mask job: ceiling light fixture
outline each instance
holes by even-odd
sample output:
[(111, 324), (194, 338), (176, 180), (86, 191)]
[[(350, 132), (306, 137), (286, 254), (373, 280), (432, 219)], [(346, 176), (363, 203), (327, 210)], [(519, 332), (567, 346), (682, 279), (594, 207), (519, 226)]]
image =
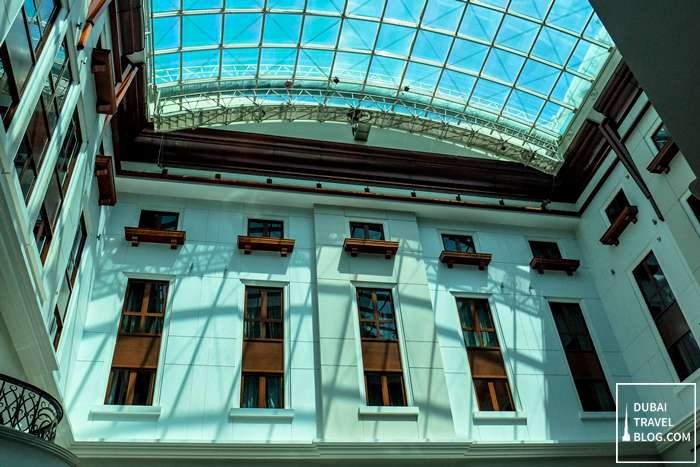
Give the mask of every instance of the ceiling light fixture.
[(333, 83), (337, 85), (337, 83), (338, 85), (340, 81), (338, 77), (337, 76), (332, 79)]

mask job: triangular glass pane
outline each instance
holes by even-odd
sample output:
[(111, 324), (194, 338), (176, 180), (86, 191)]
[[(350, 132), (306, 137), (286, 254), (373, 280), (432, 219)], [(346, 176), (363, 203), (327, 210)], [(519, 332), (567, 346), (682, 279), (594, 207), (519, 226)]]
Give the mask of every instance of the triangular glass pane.
[(344, 1), (340, 0), (308, 0), (307, 11), (319, 11), (335, 13), (342, 13), (344, 6)]
[(387, 3), (385, 13), (385, 19), (401, 21), (414, 24), (418, 23), (425, 4), (426, 0), (387, 0)]
[(572, 51), (577, 39), (573, 36), (548, 27), (543, 27), (537, 40), (532, 50), (532, 54), (543, 59), (562, 66), (566, 63)]
[(265, 19), (265, 26), (263, 32), (263, 44), (296, 44), (299, 42), (302, 19), (302, 15), (290, 14), (268, 14)]
[(560, 106), (551, 102), (547, 102), (537, 122), (537, 126), (543, 127), (558, 134), (563, 134), (571, 119), (573, 114), (570, 110)]
[(593, 11), (593, 10), (588, 0), (556, 0), (547, 19), (547, 22), (574, 32), (579, 35), (586, 25)]
[(291, 77), (293, 74), (297, 50), (294, 48), (261, 48), (260, 65), (260, 75), (279, 75)]
[(154, 18), (153, 23), (153, 31), (154, 49), (157, 50), (180, 47), (180, 17), (164, 17), (162, 18)]
[(453, 33), (456, 29), (464, 9), (466, 5), (462, 2), (451, 0), (429, 0), (423, 19), (422, 25), (434, 28), (443, 29)]
[(268, 0), (267, 6), (269, 9), (292, 10), (303, 10), (305, 2), (304, 0)]
[(245, 49), (224, 49), (222, 56), (222, 77), (232, 77), (256, 75), (257, 71), (258, 58), (260, 49), (256, 48), (249, 48)]
[(507, 10), (525, 15), (538, 20), (542, 20), (546, 15), (552, 0), (512, 0)]
[(551, 91), (561, 71), (557, 69), (533, 60), (527, 60), (522, 72), (518, 80), (517, 85), (524, 88), (546, 95)]
[(307, 15), (304, 24), (304, 28), (302, 34), (302, 43), (307, 44), (331, 46), (333, 47), (336, 45), (340, 28), (341, 18)]
[(398, 86), (400, 82), (406, 62), (406, 61), (379, 56), (375, 56), (372, 61), (370, 72), (366, 80), (389, 85)]
[(223, 0), (183, 0), (183, 10), (187, 11), (194, 10), (219, 9), (223, 8)]
[(439, 78), (440, 72), (440, 68), (413, 62), (409, 62), (407, 67), (402, 86), (409, 86), (415, 90), (420, 90), (428, 92), (432, 92)]
[(483, 79), (479, 79), (476, 85), (469, 103), (470, 106), (478, 107), (485, 110), (496, 113), (500, 112), (507, 98), (511, 88)]
[(508, 4), (509, 0), (482, 0), (482, 3), (484, 3), (495, 6), (501, 8), (505, 8)]
[(377, 33), (378, 23), (359, 20), (352, 20), (346, 19), (341, 32), (340, 43), (340, 47), (345, 47), (371, 51), (373, 47)]
[(420, 30), (417, 37), (411, 56), (416, 58), (434, 61), (442, 63), (447, 59), (448, 52), (454, 38), (445, 35), (426, 31)]
[(333, 59), (333, 51), (325, 51), (301, 49), (299, 53), (297, 65), (297, 76), (323, 76), (330, 77), (331, 67)]
[(262, 14), (225, 14), (224, 35), (224, 44), (259, 44), (261, 39), (262, 18)]
[(180, 10), (180, 0), (152, 0), (152, 13), (159, 13), (163, 12), (176, 11)]
[(384, 1), (378, 0), (348, 0), (347, 14), (380, 18), (384, 5)]
[(491, 42), (494, 38), (504, 14), (499, 12), (471, 4), (469, 4), (466, 11), (460, 28), (459, 33), (482, 40)]
[(526, 58), (498, 49), (493, 48), (486, 61), (483, 72), (485, 75), (510, 83), (514, 83)]
[(210, 79), (218, 77), (219, 63), (219, 57), (220, 55), (218, 50), (207, 50), (203, 51), (186, 52), (182, 54), (183, 81), (208, 78)]
[(379, 32), (376, 49), (378, 51), (390, 53), (403, 56), (407, 56), (416, 33), (415, 29), (383, 23)]
[(519, 90), (514, 90), (509, 99), (503, 112), (503, 114), (529, 123), (534, 123), (538, 116), (545, 102), (545, 100)]
[(241, 0), (226, 0), (226, 9), (242, 9), (261, 10), (264, 6), (264, 0), (246, 0), (242, 2)]
[(338, 52), (336, 56), (334, 68), (332, 75), (341, 78), (347, 78), (357, 80), (364, 80), (369, 66), (370, 55), (351, 53)]
[(601, 21), (596, 13), (594, 13), (592, 18), (586, 28), (584, 32), (584, 36), (589, 38), (603, 42), (610, 45), (614, 45), (612, 40), (610, 36), (604, 27)]
[(221, 37), (222, 15), (218, 14), (212, 14), (210, 15), (196, 15), (183, 17), (183, 47), (217, 45), (221, 43)]
[(596, 77), (608, 58), (610, 51), (583, 40), (581, 40), (577, 46), (567, 66), (570, 69), (577, 71), (593, 78)]
[(591, 86), (591, 82), (580, 78), (565, 72), (563, 72), (552, 93), (551, 98), (555, 99), (575, 107), (579, 106)]
[(523, 52), (529, 51), (540, 27), (538, 24), (519, 18), (510, 15), (506, 15), (495, 42), (498, 44)]
[(438, 93), (448, 96), (453, 99), (467, 101), (477, 79), (476, 77), (460, 73), (450, 70), (445, 70), (443, 73), (438, 86)]
[(168, 83), (180, 80), (180, 56), (179, 52), (174, 54), (158, 55), (154, 57), (155, 67), (155, 74), (156, 84)]
[(456, 39), (447, 62), (448, 65), (479, 73), (485, 60), (488, 49), (486, 45), (460, 39)]

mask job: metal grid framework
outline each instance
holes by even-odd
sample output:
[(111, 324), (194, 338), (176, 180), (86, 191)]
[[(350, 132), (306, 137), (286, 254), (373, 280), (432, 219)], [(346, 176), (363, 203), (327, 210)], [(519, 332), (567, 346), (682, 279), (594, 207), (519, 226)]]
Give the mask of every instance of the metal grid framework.
[(548, 173), (556, 173), (562, 161), (557, 149), (560, 139), (614, 47), (587, 0), (243, 0), (150, 0), (150, 35), (148, 56), (149, 110), (157, 131), (246, 122), (277, 121), (364, 121), (383, 128), (391, 128), (424, 135), (483, 151), (486, 155), (523, 163)]

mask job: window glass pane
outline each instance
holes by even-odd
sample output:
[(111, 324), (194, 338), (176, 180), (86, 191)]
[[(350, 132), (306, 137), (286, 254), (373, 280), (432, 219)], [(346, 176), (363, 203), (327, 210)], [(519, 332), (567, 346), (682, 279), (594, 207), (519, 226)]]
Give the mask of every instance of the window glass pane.
[(282, 378), (279, 376), (266, 376), (266, 398), (267, 396), (266, 407), (269, 408), (282, 408)]
[(282, 319), (282, 314), (281, 291), (267, 290), (267, 319)]
[(262, 338), (262, 323), (258, 321), (253, 322), (251, 321), (245, 321), (244, 337), (249, 338)]
[(488, 306), (486, 302), (482, 300), (474, 300), (474, 306), (477, 316), (479, 327), (483, 329), (492, 329), (493, 327), (490, 317)]
[(572, 324), (574, 331), (578, 333), (588, 333), (588, 329), (583, 318), (581, 310), (576, 306), (568, 306), (567, 309), (569, 318)]
[(393, 322), (389, 323), (379, 323), (380, 331), (380, 338), (385, 339), (397, 339), (396, 325)]
[(688, 333), (676, 346), (669, 348), (669, 354), (676, 370), (681, 381), (685, 380), (687, 377), (700, 367), (700, 349), (692, 333)]
[(42, 210), (39, 215), (35, 223), (34, 230), (35, 242), (40, 255), (43, 251), (45, 246), (50, 239), (49, 235), (49, 231)]
[(66, 313), (71, 293), (70, 285), (68, 277), (64, 275), (61, 285), (56, 305), (59, 311), (61, 318), (65, 320)]
[(666, 129), (663, 125), (653, 134), (652, 139), (657, 148), (657, 149), (661, 150), (669, 139), (669, 135)]
[(269, 223), (268, 232), (268, 236), (272, 238), (283, 238), (283, 224), (280, 222), (271, 222)]
[[(569, 332), (568, 326), (565, 318), (563, 314), (559, 308), (552, 306), (552, 310), (555, 322), (557, 329), (560, 334), (568, 334)], [(564, 337), (562, 335), (562, 340)]]
[(147, 228), (154, 229), (156, 228), (157, 216), (158, 212), (152, 211), (142, 210), (140, 215), (139, 224), (139, 228)]
[[(19, 180), (23, 195), (25, 200), (28, 201), (30, 191), (36, 179), (36, 175), (35, 166), (33, 160), (29, 160), (31, 153), (26, 134), (21, 143), (15, 159), (15, 166)], [(21, 170), (25, 170), (24, 174)], [(24, 169), (26, 165), (26, 170)]]
[(475, 252), (475, 247), (474, 249), (473, 241), (471, 237), (459, 237), (459, 239), (460, 251), (464, 252), (468, 252), (472, 253)]
[(362, 338), (377, 338), (377, 332), (376, 323), (372, 322), (360, 322), (360, 330)]
[(443, 243), (445, 251), (457, 251), (457, 243), (453, 237), (443, 235), (442, 240), (443, 238)]
[(44, 105), (47, 112), (47, 120), (49, 127), (49, 134), (53, 134), (55, 129), (58, 118), (58, 113), (56, 109), (55, 103), (52, 102), (53, 91), (53, 87), (49, 74), (45, 80), (44, 86), (42, 90), (42, 94), (44, 101)]
[(380, 225), (374, 225), (370, 224), (369, 227), (369, 239), (374, 240), (381, 240), (383, 239), (383, 235), (382, 228)]
[(578, 341), (576, 337), (569, 334), (560, 334), (561, 342), (562, 340), (562, 345), (565, 350), (578, 349)]
[(145, 283), (141, 282), (129, 282), (129, 293), (125, 310), (133, 312), (140, 312), (142, 307), (143, 298), (145, 287)]
[(128, 333), (133, 333), (140, 332), (141, 316), (135, 315), (123, 315), (120, 327), (119, 332)]
[(460, 316), (461, 326), (464, 328), (475, 328), (476, 324), (471, 310), (471, 300), (458, 300), (457, 303)]
[(367, 397), (369, 406), (384, 406), (382, 388), (381, 376), (376, 374), (366, 374), (367, 390)]
[(140, 371), (136, 373), (132, 405), (151, 405), (151, 395), (154, 376), (154, 373), (149, 371)]
[(611, 224), (612, 224), (616, 221), (623, 209), (629, 205), (629, 203), (624, 193), (621, 189), (606, 209), (606, 214)]
[(251, 375), (244, 375), (243, 388), (243, 396), (241, 404), (242, 408), (259, 408), (259, 377)]
[(62, 145), (57, 163), (57, 168), (59, 176), (60, 185), (65, 188), (65, 185), (69, 171), (75, 156), (77, 153), (79, 148), (76, 131), (76, 119), (71, 120), (70, 125)]
[(463, 336), (465, 341), (465, 345), (468, 347), (473, 346), (480, 346), (480, 344), (478, 336), (478, 331), (463, 331)]
[(151, 283), (151, 287), (149, 301), (147, 311), (149, 313), (163, 313), (164, 309), (165, 301), (166, 297), (167, 285), (162, 283)]
[(46, 121), (44, 115), (43, 100), (39, 99), (33, 113), (27, 129), (26, 133), (31, 149), (31, 153), (36, 165), (36, 170), (41, 170), (41, 164), (43, 160), (44, 151), (49, 141), (49, 136), (47, 132)]
[(594, 350), (594, 348), (591, 340), (589, 336), (587, 335), (579, 335), (578, 338), (578, 347), (582, 350)]
[(606, 382), (602, 381), (594, 381), (592, 384), (598, 400), (599, 402), (601, 412), (602, 411), (615, 411), (615, 405), (610, 391), (608, 386)]
[(107, 405), (125, 405), (128, 388), (130, 372), (127, 370), (112, 370), (112, 378)]
[(262, 294), (260, 289), (254, 288), (247, 288), (247, 300), (246, 317), (256, 319), (261, 318), (262, 298)]
[(161, 229), (164, 230), (168, 230), (172, 231), (177, 230), (178, 222), (178, 214), (162, 214)]
[(358, 290), (358, 299), (360, 315), (360, 319), (374, 319), (374, 311), (373, 306), (372, 295), (371, 291), (367, 290)]
[(488, 381), (486, 380), (475, 379), (474, 382), (475, 390), (480, 411), (494, 411), (495, 409), (493, 405), (492, 399), (488, 383)]
[(494, 380), (493, 383), (494, 388), (499, 407), (499, 411), (513, 411), (514, 409), (511, 403), (508, 385), (507, 381), (503, 380)]
[(386, 375), (387, 387), (388, 388), (389, 404), (391, 406), (405, 406), (406, 404), (404, 399), (402, 379), (402, 375)]
[(697, 220), (700, 222), (700, 199), (696, 198), (695, 196), (691, 195), (687, 200), (687, 202), (690, 206)]
[(21, 93), (28, 78), (34, 63), (32, 52), (32, 48), (25, 28), (24, 15), (20, 11), (12, 25), (5, 40), (5, 43), (12, 68), (12, 75), (16, 84), (17, 91)]
[(54, 172), (50, 178), (48, 188), (44, 200), (44, 204), (49, 221), (52, 228), (56, 225), (62, 202), (62, 191), (59, 183), (57, 174)]
[(497, 341), (495, 332), (481, 332), (481, 335), (484, 347), (498, 347), (498, 343)]
[(269, 339), (283, 339), (283, 324), (275, 322), (266, 322), (266, 337)]
[(365, 237), (364, 225), (355, 224), (351, 224), (351, 238), (353, 238), (364, 239)]
[(656, 291), (655, 286), (651, 278), (644, 267), (641, 265), (634, 271), (634, 275), (641, 290), (644, 296), (647, 300), (654, 295)]
[(377, 300), (377, 304), (379, 316), (379, 319), (386, 320), (393, 319), (393, 313), (390, 292), (386, 291), (376, 291)]
[(162, 334), (163, 324), (163, 317), (146, 316), (144, 320), (144, 328), (143, 332), (151, 334)]

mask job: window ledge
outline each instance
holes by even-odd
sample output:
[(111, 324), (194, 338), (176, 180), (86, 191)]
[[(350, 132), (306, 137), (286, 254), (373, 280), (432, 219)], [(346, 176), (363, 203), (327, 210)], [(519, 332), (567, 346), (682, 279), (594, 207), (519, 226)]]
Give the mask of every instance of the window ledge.
[(103, 418), (131, 418), (135, 417), (142, 418), (158, 418), (161, 413), (161, 406), (147, 406), (125, 405), (93, 405), (91, 409), (90, 414), (94, 416), (99, 416)]
[(419, 407), (396, 407), (374, 406), (360, 406), (358, 412), (361, 419), (402, 420), (417, 420), (419, 413)]
[(256, 408), (231, 408), (229, 415), (230, 418), (239, 419), (248, 419), (274, 421), (291, 421), (294, 416), (294, 409), (278, 409)]
[(616, 412), (611, 412), (607, 411), (603, 412), (585, 412), (581, 411), (580, 416), (581, 420), (607, 420), (614, 421), (617, 416)]
[(501, 411), (473, 411), (473, 419), (474, 423), (480, 423), (478, 422), (489, 423), (514, 424), (527, 423), (527, 412)]

